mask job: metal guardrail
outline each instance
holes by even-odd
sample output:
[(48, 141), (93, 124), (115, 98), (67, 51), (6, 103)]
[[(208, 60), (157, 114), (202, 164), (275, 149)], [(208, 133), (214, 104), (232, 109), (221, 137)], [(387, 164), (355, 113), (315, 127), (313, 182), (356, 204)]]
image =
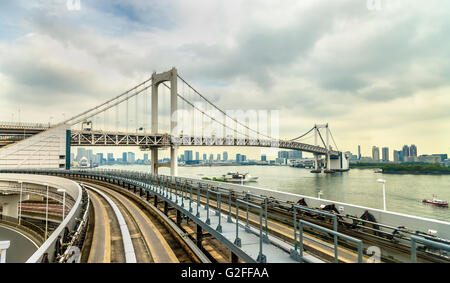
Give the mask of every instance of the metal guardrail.
[[(291, 254), (294, 258), (297, 257), (298, 253), (297, 251), (298, 247), (297, 240), (297, 210), (300, 210), (318, 214), (333, 218), (333, 229), (336, 233), (337, 231), (337, 215), (315, 209), (312, 209), (305, 207), (295, 205), (293, 206), (294, 220), (294, 250), (291, 250)], [(335, 233), (334, 236), (334, 244), (336, 248), (338, 245), (338, 237)], [(338, 263), (338, 253), (337, 249), (334, 249), (335, 255), (335, 263)]]
[[(250, 206), (259, 210), (260, 229), (259, 242), (259, 253), (257, 258), (257, 262), (261, 263), (265, 263), (267, 260), (266, 256), (263, 253), (263, 231), (262, 227), (263, 225), (262, 216), (263, 212), (261, 207), (248, 202), (238, 199), (236, 201), (236, 235), (234, 243), (235, 244), (240, 247), (242, 246), (241, 240), (239, 237), (239, 228), (238, 230), (239, 224), (239, 204), (245, 204), (248, 211), (248, 207)], [(248, 222), (248, 213), (247, 215), (247, 224)]]
[[(334, 249), (335, 253), (335, 262), (337, 262), (338, 252), (338, 246), (336, 241), (333, 246), (329, 245), (320, 241), (314, 239), (307, 236), (303, 235), (303, 226), (308, 226), (314, 229), (319, 231), (328, 233), (333, 235), (355, 243), (357, 244), (358, 254), (358, 263), (362, 263), (363, 255), (363, 250), (362, 241), (360, 240), (346, 235), (326, 228), (320, 226), (303, 220), (299, 220), (299, 254), (290, 255), (295, 257), (298, 261), (302, 261), (303, 257), (303, 239), (305, 238), (318, 244), (322, 245), (331, 249)], [(294, 240), (297, 241), (297, 239)]]
[(420, 237), (411, 235), (411, 262), (413, 263), (417, 263), (416, 248), (417, 242), (422, 243), (426, 245), (445, 250), (450, 252), (450, 245), (433, 241)]

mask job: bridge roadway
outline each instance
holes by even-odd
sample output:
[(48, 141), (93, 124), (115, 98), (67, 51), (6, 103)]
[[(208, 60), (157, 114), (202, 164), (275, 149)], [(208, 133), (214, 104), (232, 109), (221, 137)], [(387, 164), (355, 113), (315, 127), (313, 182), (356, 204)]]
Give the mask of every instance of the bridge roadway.
[(128, 229), (137, 262), (173, 263), (182, 262), (192, 262), (192, 260), (175, 241), (168, 231), (164, 231), (163, 226), (158, 224), (156, 219), (141, 209), (132, 201), (128, 198), (104, 185), (100, 185), (97, 183), (83, 182), (82, 184), (88, 189), (94, 208), (94, 225), (92, 241), (87, 262), (92, 263), (126, 262), (124, 246), (122, 242), (123, 236), (116, 217), (107, 201), (94, 190), (97, 190), (104, 194), (116, 204), (124, 218)]
[[(157, 147), (169, 147), (174, 145), (183, 146), (243, 146), (266, 147), (275, 147), (284, 149), (299, 150), (312, 153), (322, 154), (327, 154), (327, 149), (323, 147), (292, 141), (282, 140), (278, 140), (239, 138), (199, 137), (186, 136), (172, 137), (170, 134), (122, 133), (99, 131), (89, 131), (71, 130), (71, 146), (138, 146), (142, 149), (149, 149)], [(339, 151), (331, 150), (329, 155), (334, 156), (339, 155)]]

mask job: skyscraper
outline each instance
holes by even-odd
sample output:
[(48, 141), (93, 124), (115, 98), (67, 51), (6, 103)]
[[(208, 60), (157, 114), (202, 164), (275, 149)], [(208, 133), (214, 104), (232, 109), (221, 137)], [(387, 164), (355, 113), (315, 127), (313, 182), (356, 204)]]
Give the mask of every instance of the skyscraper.
[(400, 152), (396, 150), (394, 150), (393, 153), (393, 161), (397, 163), (400, 162), (400, 154), (399, 154)]
[(415, 157), (417, 157), (417, 148), (413, 143), (410, 147), (409, 153), (410, 151), (410, 156)]
[(377, 146), (373, 146), (372, 149), (372, 158), (374, 162), (379, 162), (380, 160), (380, 155), (379, 148)]
[(193, 151), (191, 150), (185, 150), (184, 153), (184, 157), (185, 161), (192, 161), (193, 159)]
[(409, 145), (404, 145), (402, 149), (402, 153), (403, 159), (400, 161), (404, 161), (408, 160), (408, 158), (410, 155), (410, 150), (408, 146)]
[(128, 152), (127, 155), (127, 162), (131, 164), (135, 163), (135, 153), (133, 152)]
[(267, 158), (265, 154), (262, 154), (261, 157), (261, 161), (265, 162), (266, 160), (267, 162)]
[(228, 159), (228, 152), (223, 152), (223, 161), (227, 161)]
[(220, 161), (221, 159), (221, 155), (219, 154), (217, 154), (217, 161)]
[(206, 161), (207, 159), (207, 155), (205, 152), (203, 155), (203, 160)]
[(389, 148), (387, 147), (383, 147), (382, 150), (382, 161), (384, 162), (388, 162), (389, 160)]
[(209, 159), (211, 162), (214, 160), (214, 155), (212, 154), (210, 154)]
[(236, 154), (236, 162), (238, 162), (238, 164), (241, 160), (241, 154)]
[(126, 164), (127, 162), (127, 153), (125, 152), (123, 152), (122, 157), (122, 163)]
[(194, 160), (198, 160), (196, 161), (200, 160), (200, 159), (199, 155), (200, 156), (199, 152), (196, 152), (196, 159)]
[(358, 160), (362, 159), (361, 158), (361, 147), (362, 146), (358, 145)]

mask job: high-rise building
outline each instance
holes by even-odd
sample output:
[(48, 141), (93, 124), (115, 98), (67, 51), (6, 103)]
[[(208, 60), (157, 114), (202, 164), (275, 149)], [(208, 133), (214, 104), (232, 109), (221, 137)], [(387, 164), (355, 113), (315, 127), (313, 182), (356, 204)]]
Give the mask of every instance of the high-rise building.
[(228, 152), (223, 152), (223, 161), (227, 161), (228, 159)]
[(82, 159), (80, 158), (86, 157), (87, 159), (86, 149), (84, 148), (78, 148), (77, 151), (76, 161), (80, 161)]
[(265, 154), (262, 154), (261, 157), (261, 161), (266, 162), (267, 160), (267, 158)]
[(400, 162), (400, 156), (399, 154), (400, 152), (396, 150), (394, 150), (393, 153), (393, 161), (397, 163)]
[(409, 153), (410, 151), (410, 156), (415, 157), (417, 157), (417, 148), (413, 143), (410, 147)]
[(237, 163), (241, 162), (241, 154), (236, 154), (236, 162), (239, 162)]
[(212, 154), (210, 154), (209, 158), (209, 162), (210, 160), (212, 162), (214, 159), (214, 155)]
[(294, 150), (293, 151), (289, 151), (288, 154), (288, 158), (291, 159), (302, 159), (302, 151)]
[(358, 160), (362, 159), (361, 158), (361, 147), (362, 146), (358, 145)]
[(384, 162), (388, 162), (389, 160), (389, 148), (387, 147), (383, 147), (382, 150), (382, 161)]
[(127, 158), (127, 153), (125, 152), (123, 152), (122, 157), (122, 163), (126, 164), (128, 159)]
[(278, 154), (278, 158), (283, 158), (288, 159), (289, 157), (289, 151), (279, 151)]
[(143, 156), (144, 163), (148, 162), (149, 160), (148, 155), (146, 152)]
[(408, 146), (409, 145), (404, 145), (402, 149), (402, 155), (403, 157), (401, 161), (405, 161), (409, 159), (408, 158), (410, 155), (410, 150)]
[(195, 160), (199, 161), (200, 160), (200, 156), (199, 158), (200, 155), (199, 152), (196, 152), (196, 156)]
[(192, 161), (193, 159), (193, 151), (191, 150), (185, 150), (184, 153), (184, 157), (185, 161)]
[(221, 159), (221, 155), (219, 154), (217, 154), (217, 161), (220, 161)]
[(241, 155), (241, 162), (245, 162), (246, 160), (246, 155)]
[(372, 149), (372, 158), (374, 162), (379, 162), (380, 160), (380, 155), (379, 148), (377, 146), (373, 146)]
[(133, 152), (128, 152), (127, 155), (127, 162), (131, 164), (135, 163), (135, 153)]
[(206, 161), (207, 159), (207, 155), (205, 152), (203, 155), (203, 160)]

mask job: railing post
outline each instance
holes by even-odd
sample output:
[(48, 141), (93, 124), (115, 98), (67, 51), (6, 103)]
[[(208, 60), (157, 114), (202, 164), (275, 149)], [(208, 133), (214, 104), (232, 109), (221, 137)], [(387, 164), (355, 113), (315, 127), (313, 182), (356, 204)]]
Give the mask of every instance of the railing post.
[(411, 238), (411, 262), (413, 263), (417, 263), (416, 248), (416, 240), (413, 238)]
[(184, 186), (185, 187), (182, 183), (181, 185), (181, 189), (180, 187), (181, 191), (181, 195), (182, 199), (181, 205), (184, 209), (184, 188), (185, 190)]
[(192, 205), (192, 180), (190, 183), (190, 190), (189, 205), (189, 212), (191, 213), (193, 212)]
[(301, 259), (303, 256), (303, 225), (300, 219), (299, 224), (299, 255)]
[(198, 217), (199, 219), (200, 215), (199, 211), (200, 203), (200, 192), (201, 192), (200, 188), (200, 184), (199, 182), (197, 189), (197, 202), (196, 213), (196, 217)]
[(207, 206), (206, 204), (207, 215), (206, 224), (210, 225), (208, 224), (210, 224), (209, 209), (209, 189), (208, 187), (206, 194), (207, 192)]
[(218, 225), (216, 229), (216, 231), (220, 232), (221, 233), (222, 233), (221, 218), (221, 195), (219, 191), (218, 196), (218, 209), (219, 215), (218, 213), (219, 220), (218, 218), (219, 222)]
[(250, 231), (249, 220), (249, 211), (248, 198), (248, 194), (246, 194), (246, 221), (245, 230), (246, 232), (250, 232), (251, 230)]
[(229, 206), (228, 210), (229, 210), (227, 222), (230, 223), (232, 223), (231, 210), (232, 209), (231, 204), (232, 199), (231, 194), (231, 192), (233, 191), (229, 190)]
[(239, 212), (239, 203), (237, 199), (236, 202), (236, 237), (234, 243), (236, 246), (241, 247), (241, 239), (239, 237), (238, 232)]
[(178, 204), (178, 181), (176, 176), (175, 179), (175, 203)]
[[(266, 263), (266, 257), (263, 253), (263, 233), (262, 224), (263, 226), (262, 219), (262, 210), (260, 207), (260, 214), (259, 212), (260, 222), (260, 237), (259, 241), (260, 245), (260, 250), (257, 258), (257, 262), (262, 263)], [(248, 203), (247, 206), (248, 208)]]

